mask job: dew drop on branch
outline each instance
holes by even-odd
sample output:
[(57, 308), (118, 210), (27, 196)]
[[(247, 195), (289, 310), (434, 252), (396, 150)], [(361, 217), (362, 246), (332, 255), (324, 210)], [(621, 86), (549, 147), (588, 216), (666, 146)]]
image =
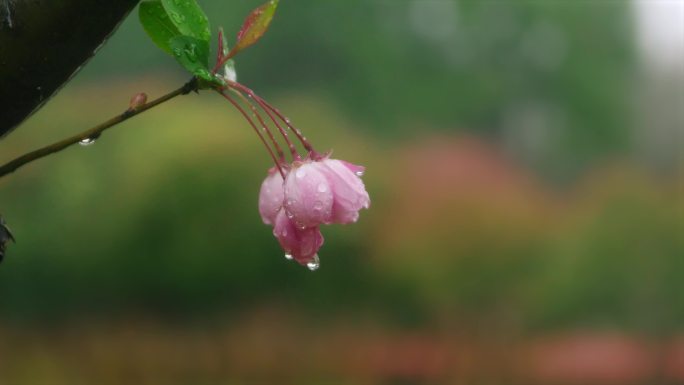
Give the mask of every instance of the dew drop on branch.
[(84, 146), (89, 146), (95, 143), (96, 140), (92, 138), (86, 138), (79, 141), (79, 145)]

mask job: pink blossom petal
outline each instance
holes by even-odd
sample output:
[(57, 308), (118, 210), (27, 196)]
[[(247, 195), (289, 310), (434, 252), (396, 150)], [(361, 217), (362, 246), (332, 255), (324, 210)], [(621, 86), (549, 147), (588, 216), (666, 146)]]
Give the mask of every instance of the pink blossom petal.
[(362, 177), (363, 176), (365, 172), (365, 168), (364, 166), (356, 165), (346, 161), (342, 160), (337, 160), (341, 163), (351, 171), (358, 177)]
[(318, 168), (324, 173), (331, 185), (334, 196), (332, 211), (332, 223), (346, 224), (356, 222), (359, 216), (358, 211), (363, 208), (368, 208), (370, 205), (370, 199), (363, 182), (355, 172), (363, 171), (363, 167), (354, 165), (350, 163), (334, 159), (326, 159), (317, 163)]
[(287, 217), (284, 209), (278, 212), (275, 220), (275, 224), (273, 232), (284, 251), (300, 264), (304, 265), (314, 260), (318, 252), (324, 241), (323, 237), (318, 227), (312, 227), (304, 229), (298, 228), (291, 219)]
[(258, 205), (260, 214), (264, 223), (271, 225), (275, 223), (275, 219), (278, 212), (282, 207), (284, 199), (284, 190), (283, 186), (284, 182), (282, 177), (276, 168), (271, 168), (261, 186)]
[(311, 162), (306, 162), (300, 165), (294, 166), (287, 176), (284, 189), (286, 210), (297, 226), (301, 228), (317, 226), (324, 223), (330, 223), (332, 218), (333, 194), (330, 184), (324, 174)]

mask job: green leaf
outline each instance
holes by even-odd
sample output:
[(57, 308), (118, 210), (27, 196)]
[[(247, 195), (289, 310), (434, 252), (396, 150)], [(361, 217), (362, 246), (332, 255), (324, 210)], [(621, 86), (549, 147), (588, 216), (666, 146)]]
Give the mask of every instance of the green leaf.
[(172, 23), (175, 25), (182, 35), (189, 36), (199, 40), (209, 42), (211, 37), (210, 26), (207, 17), (199, 6), (195, 0), (161, 0), (161, 3), (166, 11)]
[(278, 4), (279, 0), (271, 0), (255, 9), (248, 15), (244, 22), (242, 27), (239, 32), (237, 38), (238, 40), (233, 53), (234, 54), (252, 45), (258, 41), (268, 29)]
[(170, 40), (181, 35), (180, 31), (170, 19), (160, 0), (140, 2), (139, 13), (139, 19), (145, 31), (157, 46), (169, 54), (173, 55), (170, 45)]
[(169, 42), (172, 52), (172, 54), (182, 66), (195, 75), (201, 76), (206, 71), (208, 74), (208, 63), (209, 53), (208, 44), (201, 40), (188, 36), (178, 36), (171, 39)]

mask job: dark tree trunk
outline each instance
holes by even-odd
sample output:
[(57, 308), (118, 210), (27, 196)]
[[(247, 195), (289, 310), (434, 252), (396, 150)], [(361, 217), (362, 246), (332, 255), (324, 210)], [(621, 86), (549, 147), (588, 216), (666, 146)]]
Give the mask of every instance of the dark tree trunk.
[(97, 50), (136, 4), (139, 0), (0, 0), (0, 137), (4, 136), (38, 108), (77, 72), (80, 68)]

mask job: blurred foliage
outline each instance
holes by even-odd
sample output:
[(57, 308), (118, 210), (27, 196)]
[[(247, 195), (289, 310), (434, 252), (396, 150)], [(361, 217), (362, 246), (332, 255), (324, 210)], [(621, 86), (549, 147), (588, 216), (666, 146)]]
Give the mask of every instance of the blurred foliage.
[[(528, 1), (522, 2), (434, 0), (422, 1), (319, 1), (284, 1), (280, 6), (270, 31), (256, 49), (242, 53), (237, 61), (239, 80), (263, 94), (310, 91), (323, 93), (339, 103), (345, 113), (366, 129), (389, 138), (398, 138), (423, 125), (448, 130), (462, 130), (481, 133), (509, 142), (518, 154), (540, 169), (557, 176), (576, 173), (595, 159), (630, 148), (632, 116), (624, 113), (631, 109), (635, 60), (630, 10), (627, 2), (582, 3), (551, 1)], [(177, 66), (155, 50), (134, 18), (130, 18), (81, 76), (85, 82), (104, 76), (124, 76), (168, 70)], [(260, 1), (228, 2), (216, 0), (200, 0), (214, 26), (225, 26), (230, 44), (244, 17)]]
[[(114, 314), (130, 311), (191, 318), (236, 311), (272, 301), (288, 303), (298, 309), (330, 315), (367, 311), (396, 325), (417, 326), (431, 323), (441, 314), (451, 314), (469, 329), (521, 330), (606, 325), (659, 334), (680, 329), (684, 315), (674, 304), (684, 288), (677, 263), (684, 245), (677, 230), (683, 219), (670, 209), (676, 204), (675, 188), (632, 169), (599, 170), (563, 198), (492, 145), (473, 137), (431, 137), (386, 149), (370, 136), (360, 136), (347, 121), (329, 112), (330, 108), (307, 97), (289, 97), (284, 110), (298, 111), (297, 122), (303, 127), (327, 127), (325, 132), (313, 132), (314, 143), (334, 143), (339, 156), (368, 165), (367, 182), (375, 203), (356, 226), (326, 227), (321, 270), (313, 274), (285, 260), (268, 227), (260, 223), (255, 207), (256, 195), (269, 160), (242, 120), (212, 95), (187, 96), (156, 112), (147, 114), (104, 136), (93, 148), (75, 149), (34, 165), (3, 181), (1, 201), (13, 203), (4, 210), (18, 238), (0, 272), (0, 313), (5, 319), (28, 320), (60, 319), (81, 314)], [(80, 119), (96, 119), (102, 115), (90, 89), (75, 89), (52, 104), (11, 140), (24, 142), (34, 128), (59, 119), (60, 112), (81, 109)], [(111, 87), (108, 97), (125, 100), (130, 86)]]

